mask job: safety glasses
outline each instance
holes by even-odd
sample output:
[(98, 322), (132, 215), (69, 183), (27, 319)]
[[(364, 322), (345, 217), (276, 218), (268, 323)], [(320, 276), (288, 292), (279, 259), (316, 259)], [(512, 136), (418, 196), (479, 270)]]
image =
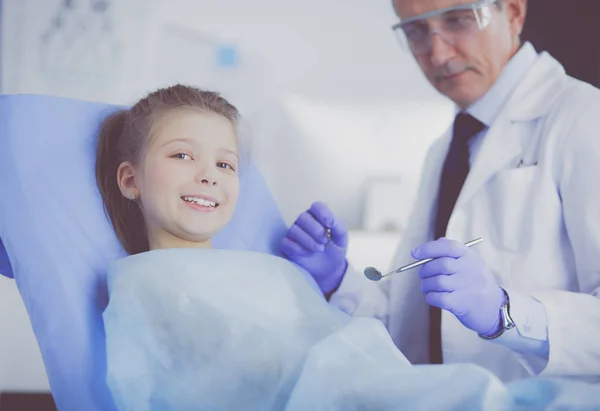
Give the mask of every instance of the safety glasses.
[(425, 13), (399, 22), (391, 27), (404, 50), (410, 51), (414, 54), (424, 54), (431, 51), (432, 43), (431, 39), (434, 34), (439, 35), (446, 43), (454, 45), (485, 29), (491, 23), (492, 15), (491, 6), (499, 0), (480, 0), (473, 3), (454, 6)]

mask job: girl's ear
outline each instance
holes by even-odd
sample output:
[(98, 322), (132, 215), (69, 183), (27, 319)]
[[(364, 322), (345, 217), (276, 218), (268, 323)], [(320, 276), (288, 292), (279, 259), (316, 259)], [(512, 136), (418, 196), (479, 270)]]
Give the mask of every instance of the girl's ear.
[(136, 183), (135, 172), (134, 167), (128, 162), (122, 162), (117, 171), (117, 181), (121, 192), (123, 196), (129, 199), (134, 200), (139, 197), (139, 189)]

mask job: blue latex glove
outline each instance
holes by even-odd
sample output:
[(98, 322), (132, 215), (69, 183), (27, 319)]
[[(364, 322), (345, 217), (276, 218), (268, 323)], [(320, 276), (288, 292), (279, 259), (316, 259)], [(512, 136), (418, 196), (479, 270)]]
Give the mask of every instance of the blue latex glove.
[[(281, 251), (287, 258), (307, 270), (313, 277), (323, 293), (328, 294), (336, 290), (341, 281), (347, 268), (346, 256), (348, 239), (347, 230), (345, 224), (334, 216), (333, 212), (323, 202), (314, 202), (309, 210), (301, 214), (290, 228), (281, 242)], [(331, 238), (327, 238), (326, 228), (330, 228)]]
[(505, 299), (504, 292), (497, 282), (481, 256), (475, 251), (458, 242), (443, 238), (426, 243), (415, 248), (412, 253), (414, 259), (437, 258), (421, 266), (419, 273), (421, 280), (421, 291), (425, 294), (428, 304), (447, 310), (453, 313), (464, 326), (482, 335), (487, 336), (493, 335), (500, 327), (500, 308)]

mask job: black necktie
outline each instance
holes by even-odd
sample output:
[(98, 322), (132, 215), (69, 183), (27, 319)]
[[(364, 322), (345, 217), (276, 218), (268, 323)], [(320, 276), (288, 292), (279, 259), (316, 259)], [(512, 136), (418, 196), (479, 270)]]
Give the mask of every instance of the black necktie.
[[(468, 143), (471, 138), (484, 129), (485, 125), (470, 115), (462, 112), (455, 117), (452, 140), (444, 164), (439, 186), (435, 227), (435, 239), (445, 236), (448, 222), (469, 170), (469, 148)], [(441, 335), (441, 309), (431, 306), (430, 311), (429, 346), (430, 364), (442, 364)]]

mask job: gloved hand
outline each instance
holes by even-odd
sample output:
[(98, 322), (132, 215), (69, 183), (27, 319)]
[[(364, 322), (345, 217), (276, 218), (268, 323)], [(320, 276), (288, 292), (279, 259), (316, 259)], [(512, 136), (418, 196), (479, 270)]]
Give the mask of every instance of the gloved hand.
[[(301, 214), (290, 228), (281, 242), (281, 250), (285, 256), (305, 269), (310, 273), (324, 294), (328, 294), (335, 290), (339, 285), (347, 268), (346, 256), (348, 239), (347, 230), (345, 224), (334, 216), (333, 212), (323, 202), (314, 202), (309, 210)], [(330, 228), (331, 238), (327, 238), (326, 228)]]
[(505, 297), (504, 291), (499, 286), (483, 259), (477, 252), (458, 242), (444, 238), (420, 245), (413, 250), (412, 255), (414, 259), (437, 258), (421, 266), (419, 273), (421, 280), (421, 290), (426, 296), (426, 300), (429, 304), (452, 312), (464, 326), (482, 335), (487, 336), (493, 335), (500, 327), (500, 308), (504, 301)]

